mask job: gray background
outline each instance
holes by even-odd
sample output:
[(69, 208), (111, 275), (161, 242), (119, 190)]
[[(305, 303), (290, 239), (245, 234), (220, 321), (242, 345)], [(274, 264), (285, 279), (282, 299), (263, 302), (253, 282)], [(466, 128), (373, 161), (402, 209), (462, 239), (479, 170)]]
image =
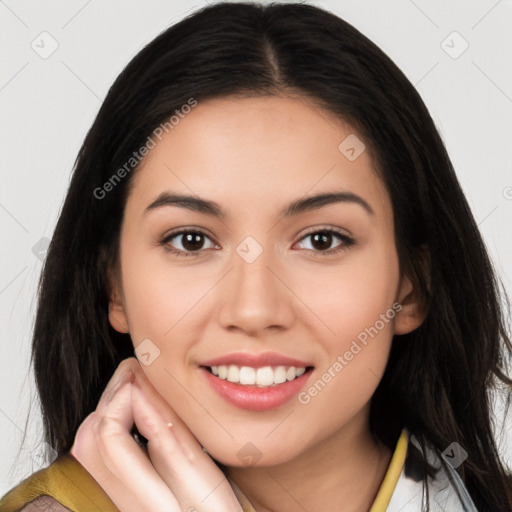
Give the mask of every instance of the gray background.
[[(47, 241), (51, 236), (68, 184), (75, 156), (108, 88), (131, 58), (160, 32), (206, 2), (164, 1), (102, 1), (96, 0), (50, 1), (0, 0), (0, 49), (1, 161), (0, 215), (2, 246), (0, 257), (0, 358), (3, 367), (0, 376), (0, 496), (27, 475), (41, 468), (41, 421), (32, 377), (28, 372), (30, 339), (35, 309), (35, 292)], [(392, 0), (394, 1), (309, 1), (328, 9), (347, 20), (382, 48), (406, 74), (422, 96), (446, 144), (461, 183), (507, 291), (512, 295), (512, 244), (509, 232), (512, 218), (512, 4), (511, 0), (448, 1)], [(499, 436), (501, 449), (509, 464), (512, 459), (512, 425), (509, 415), (504, 434)], [(17, 464), (15, 458), (26, 430), (27, 436)], [(33, 406), (28, 426), (26, 422), (30, 400)]]

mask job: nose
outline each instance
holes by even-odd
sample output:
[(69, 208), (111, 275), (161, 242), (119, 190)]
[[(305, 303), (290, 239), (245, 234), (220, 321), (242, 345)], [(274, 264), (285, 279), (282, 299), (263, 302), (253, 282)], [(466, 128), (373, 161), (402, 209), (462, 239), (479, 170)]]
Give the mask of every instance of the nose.
[(282, 330), (290, 327), (294, 319), (294, 296), (286, 282), (289, 275), (285, 270), (277, 254), (270, 249), (264, 248), (251, 237), (247, 237), (249, 242), (240, 244), (232, 257), (232, 268), (221, 285), (219, 296), (218, 321), (225, 329), (242, 331), (248, 335), (255, 336), (267, 330)]

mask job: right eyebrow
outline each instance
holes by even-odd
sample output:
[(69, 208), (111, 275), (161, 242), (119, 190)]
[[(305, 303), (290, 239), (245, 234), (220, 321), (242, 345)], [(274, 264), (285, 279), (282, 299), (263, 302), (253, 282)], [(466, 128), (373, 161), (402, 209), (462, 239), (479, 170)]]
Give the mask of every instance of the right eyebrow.
[(149, 205), (145, 209), (144, 214), (161, 207), (168, 206), (175, 206), (188, 209), (200, 213), (220, 218), (224, 218), (227, 216), (225, 212), (219, 204), (213, 201), (204, 199), (198, 197), (168, 192), (163, 192)]

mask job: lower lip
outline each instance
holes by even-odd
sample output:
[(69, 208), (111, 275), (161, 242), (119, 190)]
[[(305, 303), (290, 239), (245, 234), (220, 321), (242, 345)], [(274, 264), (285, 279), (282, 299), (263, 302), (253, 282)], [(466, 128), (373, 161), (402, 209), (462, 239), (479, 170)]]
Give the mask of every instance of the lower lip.
[(298, 394), (312, 372), (311, 368), (302, 375), (294, 380), (268, 387), (249, 386), (231, 382), (219, 378), (202, 366), (200, 369), (211, 387), (222, 397), (230, 403), (235, 406), (242, 409), (254, 411), (261, 411), (273, 409), (282, 406)]

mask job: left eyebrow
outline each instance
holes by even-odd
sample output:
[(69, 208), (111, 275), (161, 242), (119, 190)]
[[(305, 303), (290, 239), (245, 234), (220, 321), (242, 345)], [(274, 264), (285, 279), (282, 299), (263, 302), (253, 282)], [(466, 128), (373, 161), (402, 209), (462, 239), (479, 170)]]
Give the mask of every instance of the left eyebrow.
[[(370, 204), (361, 197), (349, 191), (334, 192), (322, 193), (296, 200), (291, 203), (280, 212), (279, 217), (283, 218), (318, 209), (333, 203), (354, 203), (360, 205), (369, 215), (376, 215)], [(145, 209), (144, 214), (161, 207), (168, 206), (175, 206), (185, 208), (189, 210), (219, 218), (226, 218), (227, 214), (219, 204), (213, 201), (200, 198), (196, 196), (192, 196), (175, 193), (163, 192)]]
[(360, 205), (369, 215), (376, 215), (370, 204), (361, 197), (349, 191), (340, 191), (338, 192), (334, 192), (322, 193), (297, 200), (288, 205), (280, 214), (281, 217), (287, 217), (320, 208), (327, 205), (340, 202), (345, 203), (354, 203)]

